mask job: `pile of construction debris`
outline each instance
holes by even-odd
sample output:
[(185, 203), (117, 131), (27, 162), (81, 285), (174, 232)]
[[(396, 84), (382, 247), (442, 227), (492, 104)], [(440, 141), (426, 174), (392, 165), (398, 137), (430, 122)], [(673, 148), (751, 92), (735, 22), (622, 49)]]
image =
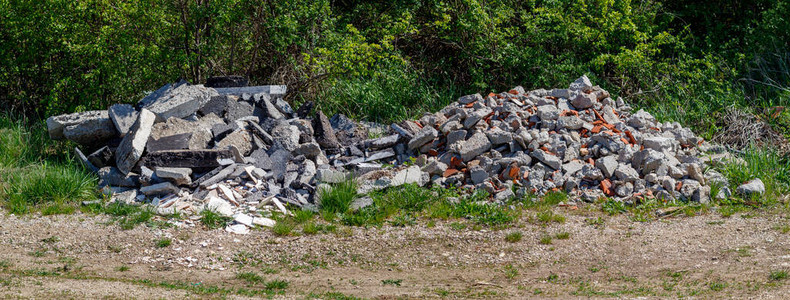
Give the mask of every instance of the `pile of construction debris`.
[(459, 187), (468, 191), (484, 190), (492, 195), (492, 202), (506, 200), (520, 194), (541, 194), (554, 190), (564, 190), (587, 202), (607, 196), (628, 202), (650, 197), (707, 203), (713, 183), (722, 187), (717, 197), (729, 197), (726, 178), (713, 170), (703, 171), (712, 157), (703, 152), (714, 152), (714, 158), (728, 155), (721, 147), (712, 146), (677, 123), (661, 123), (643, 109), (634, 113), (622, 99), (613, 100), (607, 91), (592, 85), (585, 75), (564, 89), (526, 91), (521, 87), (498, 94), (464, 96), (438, 112), (388, 126), (356, 122), (340, 114), (329, 118), (306, 102), (295, 111), (283, 98), (286, 86), (265, 86), (245, 87), (246, 79), (213, 80), (216, 88), (182, 82), (167, 85), (143, 98), (137, 105), (117, 104), (104, 111), (91, 111), (51, 117), (46, 121), (52, 139), (68, 139), (81, 145), (75, 151), (87, 167), (99, 174), (100, 184), (115, 202), (151, 204), (161, 215), (176, 212), (195, 214), (206, 208), (236, 219), (229, 231), (243, 233), (254, 225), (273, 226), (273, 220), (266, 218), (273, 210), (288, 214), (288, 206), (314, 210), (320, 207), (319, 191), (326, 184), (356, 178), (360, 194), (408, 183)]

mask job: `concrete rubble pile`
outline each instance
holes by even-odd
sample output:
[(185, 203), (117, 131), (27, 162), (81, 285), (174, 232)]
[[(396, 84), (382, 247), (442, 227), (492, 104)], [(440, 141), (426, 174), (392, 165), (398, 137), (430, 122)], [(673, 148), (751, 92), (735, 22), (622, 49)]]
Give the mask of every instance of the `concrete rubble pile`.
[[(464, 96), (438, 112), (425, 115), (418, 120), (388, 125), (354, 121), (340, 114), (329, 118), (308, 102), (295, 110), (283, 99), (286, 86), (246, 86), (246, 79), (233, 78), (209, 81), (208, 86), (180, 82), (166, 85), (148, 95), (135, 105), (117, 104), (104, 111), (91, 111), (51, 117), (46, 121), (52, 139), (68, 139), (80, 145), (75, 150), (84, 165), (99, 175), (101, 185), (114, 201), (154, 205), (160, 214), (180, 213), (195, 214), (206, 208), (236, 220), (227, 230), (243, 234), (255, 225), (273, 226), (272, 210), (288, 214), (288, 206), (314, 210), (321, 206), (318, 191), (330, 184), (355, 178), (360, 194), (404, 184), (452, 186), (471, 191), (484, 190), (493, 195), (492, 202), (501, 202), (522, 193), (542, 194), (555, 190), (563, 190), (587, 202), (606, 196), (624, 201), (656, 198), (709, 202), (712, 185), (723, 186), (715, 197), (730, 196), (724, 176), (706, 168), (706, 162), (727, 156), (721, 147), (712, 146), (677, 123), (661, 123), (643, 109), (634, 113), (622, 99), (613, 100), (607, 91), (592, 85), (585, 75), (563, 89), (525, 91), (522, 87), (498, 94)], [(719, 151), (712, 156), (703, 153)]]

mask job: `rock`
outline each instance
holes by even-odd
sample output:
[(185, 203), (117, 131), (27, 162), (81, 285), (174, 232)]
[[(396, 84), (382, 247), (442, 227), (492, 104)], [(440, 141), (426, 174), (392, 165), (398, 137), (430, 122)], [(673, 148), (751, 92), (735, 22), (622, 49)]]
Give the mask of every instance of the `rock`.
[(460, 149), (458, 149), (458, 153), (461, 157), (461, 159), (465, 162), (469, 161), (482, 154), (490, 149), (492, 145), (488, 138), (483, 132), (477, 132), (465, 141), (460, 143)]
[(359, 210), (370, 206), (373, 205), (373, 199), (370, 197), (366, 196), (364, 197), (360, 197), (353, 200), (349, 206), (349, 208), (353, 211), (357, 211)]
[(213, 89), (204, 87), (203, 85), (188, 85), (184, 84), (177, 87), (155, 100), (149, 104), (142, 106), (154, 113), (158, 122), (162, 122), (172, 117), (179, 118), (184, 118), (195, 113), (209, 101), (211, 97), (217, 95)]
[(687, 165), (687, 173), (689, 177), (699, 182), (704, 185), (706, 182), (706, 180), (699, 165), (697, 164), (692, 163)]
[(225, 119), (228, 122), (235, 122), (235, 121), (245, 117), (252, 116), (254, 109), (252, 105), (245, 101), (229, 101), (226, 108)]
[(223, 160), (235, 161), (236, 157), (231, 149), (214, 149), (210, 150), (172, 150), (152, 152), (147, 154), (139, 163), (149, 167), (170, 167), (193, 168), (207, 168), (220, 166)]
[(139, 192), (137, 189), (131, 189), (129, 190), (117, 193), (112, 193), (110, 200), (112, 203), (116, 203), (125, 204), (127, 205), (135, 203), (137, 197)]
[(252, 95), (265, 94), (271, 97), (277, 98), (285, 95), (287, 91), (287, 86), (283, 85), (264, 85), (262, 86), (231, 87), (225, 88), (215, 88), (216, 92), (220, 95), (230, 95), (241, 96), (245, 94)]
[(136, 164), (142, 156), (147, 142), (151, 133), (151, 129), (156, 117), (152, 112), (146, 109), (142, 109), (139, 114), (138, 119), (134, 124), (128, 134), (123, 138), (116, 151), (115, 155), (117, 168), (124, 174), (128, 174)]
[(192, 138), (193, 133), (184, 133), (168, 136), (162, 137), (158, 139), (154, 139), (153, 136), (149, 137), (146, 147), (146, 151), (151, 152), (167, 150), (181, 150), (190, 148), (190, 142)]
[(155, 174), (160, 178), (171, 181), (177, 185), (189, 185), (192, 181), (190, 176), (192, 173), (192, 169), (188, 168), (176, 168), (160, 167), (156, 169)]
[(77, 146), (73, 149), (75, 150), (75, 154), (77, 158), (83, 167), (90, 171), (96, 174), (99, 170), (99, 168), (91, 163), (87, 157), (84, 154)]
[(56, 140), (61, 140), (65, 138), (64, 131), (67, 127), (72, 127), (72, 131), (82, 131), (88, 133), (98, 131), (97, 134), (104, 139), (114, 136), (116, 132), (113, 124), (109, 117), (108, 111), (102, 110), (100, 111), (92, 111), (75, 113), (50, 117), (46, 121), (50, 138)]
[(477, 185), (487, 180), (488, 178), (488, 174), (482, 167), (476, 166), (469, 169), (470, 174), (470, 178), (473, 184)]
[(225, 228), (225, 231), (230, 233), (244, 235), (249, 234), (250, 230), (249, 227), (243, 224), (233, 224), (235, 225), (230, 225)]
[(448, 169), (447, 165), (437, 160), (432, 160), (424, 166), (421, 170), (424, 172), (426, 172), (431, 175), (441, 175)]
[(271, 96), (267, 94), (255, 94), (257, 104), (263, 109), (265, 116), (274, 119), (281, 119), (285, 118), (285, 117), (272, 102)]
[(648, 137), (643, 139), (642, 144), (647, 148), (662, 152), (665, 150), (672, 150), (675, 140), (670, 138), (662, 137)]
[(103, 146), (105, 147), (100, 148), (89, 155), (85, 158), (93, 165), (99, 168), (105, 167), (106, 166), (110, 166), (114, 164), (114, 152), (107, 146)]
[(749, 197), (753, 195), (761, 195), (765, 193), (765, 187), (763, 182), (758, 178), (749, 181), (737, 187), (736, 193), (744, 196)]
[(299, 145), (300, 133), (299, 129), (295, 126), (284, 123), (275, 127), (272, 131), (272, 137), (274, 140), (275, 145), (277, 145), (281, 148), (293, 152)]
[(489, 140), (494, 146), (508, 143), (512, 141), (513, 137), (511, 133), (509, 132), (504, 131), (500, 129), (494, 129), (486, 132), (486, 134), (489, 139)]
[(174, 194), (178, 193), (180, 191), (178, 187), (174, 186), (171, 182), (164, 182), (149, 186), (141, 187), (140, 192), (147, 196), (155, 195)]
[(155, 123), (151, 131), (151, 139), (158, 140), (167, 137), (172, 137), (169, 139), (175, 139), (171, 136), (186, 134), (190, 134), (189, 139), (186, 141), (189, 145), (188, 149), (195, 150), (207, 148), (209, 143), (213, 138), (212, 127), (217, 124), (225, 124), (217, 115), (210, 114), (197, 121), (191, 121), (175, 118), (170, 118), (165, 122)]
[(583, 168), (584, 165), (585, 164), (577, 160), (574, 160), (569, 162), (562, 165), (562, 169), (565, 174), (568, 175), (572, 175), (579, 171)]
[(438, 131), (430, 126), (426, 126), (418, 132), (408, 143), (408, 149), (413, 150), (422, 146), (434, 140), (438, 135)]
[(540, 119), (545, 121), (546, 120), (557, 120), (559, 116), (560, 112), (555, 105), (542, 105), (537, 108), (537, 114)]
[(624, 164), (620, 164), (617, 168), (614, 174), (618, 179), (619, 180), (629, 182), (633, 182), (639, 179), (640, 178), (639, 174), (635, 169), (628, 165)]
[(428, 182), (429, 176), (420, 170), (420, 167), (416, 166), (412, 166), (397, 172), (393, 177), (390, 186), (399, 186), (404, 184), (408, 184), (415, 183), (421, 186), (425, 185)]
[(343, 172), (330, 169), (318, 169), (316, 175), (316, 180), (320, 182), (329, 183), (340, 183), (347, 180), (347, 174)]
[(595, 161), (595, 166), (601, 170), (605, 178), (610, 178), (614, 175), (615, 171), (618, 167), (618, 163), (617, 158), (613, 155), (602, 157)]
[(466, 104), (478, 101), (482, 101), (484, 99), (483, 98), (479, 93), (477, 94), (467, 95), (463, 96), (458, 99), (458, 103), (462, 104)]
[(697, 203), (706, 204), (710, 202), (710, 198), (711, 188), (708, 186), (702, 186), (695, 190), (692, 196), (692, 201)]
[(248, 227), (253, 227), (253, 219), (254, 218), (249, 215), (243, 213), (240, 213), (233, 215), (233, 218), (236, 223), (240, 224), (245, 225)]
[(654, 125), (656, 120), (652, 115), (642, 109), (640, 109), (637, 113), (633, 114), (627, 121), (627, 125), (637, 128), (650, 127)]
[(557, 123), (558, 127), (567, 129), (572, 130), (576, 130), (581, 129), (584, 123), (585, 122), (578, 117), (576, 116), (560, 116)]
[(578, 110), (583, 110), (592, 107), (597, 101), (597, 99), (595, 95), (591, 94), (580, 93), (571, 101), (571, 105)]
[(222, 95), (220, 96), (212, 96), (211, 99), (198, 110), (199, 114), (204, 116), (209, 114), (213, 114), (217, 116), (223, 117), (231, 104), (237, 101), (226, 95)]
[(232, 205), (228, 202), (222, 199), (215, 197), (210, 197), (208, 202), (204, 208), (208, 210), (216, 213), (222, 216), (228, 217), (232, 217), (233, 211)]
[(128, 187), (137, 187), (139, 184), (139, 177), (135, 174), (132, 173), (128, 174), (124, 174), (116, 168), (107, 166), (109, 167), (104, 167), (98, 170), (99, 180), (99, 187), (107, 186)]
[(397, 144), (399, 140), (401, 135), (397, 134), (391, 135), (375, 139), (368, 140), (364, 142), (365, 146), (370, 149), (375, 150), (389, 148)]
[(254, 217), (252, 221), (253, 224), (259, 226), (272, 228), (276, 225), (276, 221), (273, 220), (265, 217)]
[(319, 111), (316, 117), (313, 121), (313, 127), (315, 134), (316, 140), (323, 149), (335, 149), (340, 147), (340, 144), (330, 123), (327, 117), (322, 113), (324, 112)]
[(238, 130), (228, 135), (217, 143), (216, 146), (217, 149), (225, 149), (230, 146), (234, 146), (238, 149), (242, 156), (247, 156), (251, 152), (253, 147), (252, 142), (252, 138), (249, 132), (244, 130)]
[(570, 90), (575, 91), (588, 92), (592, 91), (592, 84), (589, 79), (586, 75), (583, 75), (572, 83), (570, 84), (569, 89)]
[(115, 104), (110, 107), (108, 111), (109, 116), (115, 127), (120, 137), (124, 137), (130, 130), (134, 123), (138, 117), (138, 113), (132, 105), (126, 104)]
[(560, 170), (562, 164), (560, 159), (556, 155), (550, 154), (540, 149), (532, 152), (530, 155), (539, 161), (547, 165), (555, 170)]
[(515, 194), (511, 189), (507, 188), (495, 194), (494, 199), (496, 201), (501, 203), (509, 200), (514, 197), (515, 197)]

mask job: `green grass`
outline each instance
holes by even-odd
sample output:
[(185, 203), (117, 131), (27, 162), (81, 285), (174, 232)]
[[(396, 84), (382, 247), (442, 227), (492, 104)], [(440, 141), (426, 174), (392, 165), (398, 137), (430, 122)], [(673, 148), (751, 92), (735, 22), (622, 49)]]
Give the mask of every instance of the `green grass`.
[(200, 218), (201, 223), (209, 229), (224, 228), (234, 220), (230, 217), (223, 216), (214, 211), (207, 209), (205, 209), (200, 212), (201, 220)]
[(510, 243), (514, 243), (518, 242), (522, 239), (523, 235), (524, 234), (520, 231), (515, 231), (510, 233), (509, 233), (505, 236), (505, 240)]
[(775, 271), (771, 271), (771, 273), (769, 275), (769, 280), (774, 281), (779, 281), (784, 280), (788, 278), (788, 271), (784, 270), (777, 270)]
[(770, 149), (762, 149), (753, 147), (745, 150), (743, 155), (739, 155), (747, 164), (732, 162), (715, 166), (715, 168), (728, 178), (731, 190), (735, 193), (737, 186), (755, 178), (760, 178), (765, 185), (766, 193), (761, 197), (755, 197), (751, 199), (741, 199), (738, 195), (733, 194), (734, 198), (720, 204), (724, 205), (743, 204), (754, 206), (765, 206), (774, 204), (781, 195), (790, 192), (790, 157), (781, 155), (777, 151)]
[(271, 229), (273, 233), (277, 236), (287, 236), (292, 234), (294, 227), (294, 225), (289, 222), (285, 220), (280, 220), (276, 222), (276, 223), (272, 229)]
[(236, 275), (236, 279), (239, 279), (253, 284), (264, 283), (265, 281), (263, 277), (259, 275), (254, 272), (244, 272), (242, 273), (237, 273)]
[(556, 233), (555, 238), (562, 240), (565, 240), (570, 238), (570, 233), (566, 232), (562, 232), (557, 234)]
[(401, 286), (403, 280), (401, 279), (386, 279), (381, 281), (383, 286), (384, 285)]
[(160, 248), (164, 248), (170, 246), (172, 242), (172, 240), (168, 238), (164, 238), (156, 241), (156, 247)]
[(320, 210), (325, 214), (329, 216), (334, 216), (335, 214), (348, 212), (350, 205), (357, 197), (356, 190), (356, 184), (352, 179), (333, 185), (329, 190), (321, 190), (318, 192), (320, 196)]
[(552, 244), (552, 237), (549, 235), (544, 235), (540, 238), (539, 243), (543, 245), (548, 245)]
[(31, 126), (24, 121), (5, 116), (0, 116), (0, 200), (0, 204), (11, 213), (24, 214), (39, 211), (46, 215), (74, 213), (82, 200), (97, 200), (96, 177), (84, 170), (69, 157), (65, 143), (56, 143), (50, 140), (42, 123), (37, 123)]

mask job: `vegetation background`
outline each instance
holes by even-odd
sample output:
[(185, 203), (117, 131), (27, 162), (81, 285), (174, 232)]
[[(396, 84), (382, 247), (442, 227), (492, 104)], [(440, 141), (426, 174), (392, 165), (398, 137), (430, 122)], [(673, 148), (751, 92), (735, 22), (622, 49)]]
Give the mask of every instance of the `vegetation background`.
[(646, 107), (662, 119), (678, 121), (694, 127), (702, 136), (711, 137), (723, 126), (715, 116), (734, 106), (758, 116), (786, 135), (790, 130), (790, 112), (782, 109), (790, 100), (790, 2), (782, 0), (728, 1), (590, 0), (543, 1), (415, 0), (360, 1), (354, 0), (137, 0), (0, 0), (0, 104), (4, 110), (37, 120), (53, 114), (103, 108), (118, 102), (136, 102), (146, 93), (181, 77), (197, 84), (214, 75), (244, 74), (255, 84), (288, 84), (292, 103), (314, 100), (327, 113), (341, 112), (357, 118), (384, 122), (402, 119), (439, 108), (462, 94), (506, 90), (518, 85), (531, 88), (564, 86), (584, 73), (596, 83), (640, 107)]

